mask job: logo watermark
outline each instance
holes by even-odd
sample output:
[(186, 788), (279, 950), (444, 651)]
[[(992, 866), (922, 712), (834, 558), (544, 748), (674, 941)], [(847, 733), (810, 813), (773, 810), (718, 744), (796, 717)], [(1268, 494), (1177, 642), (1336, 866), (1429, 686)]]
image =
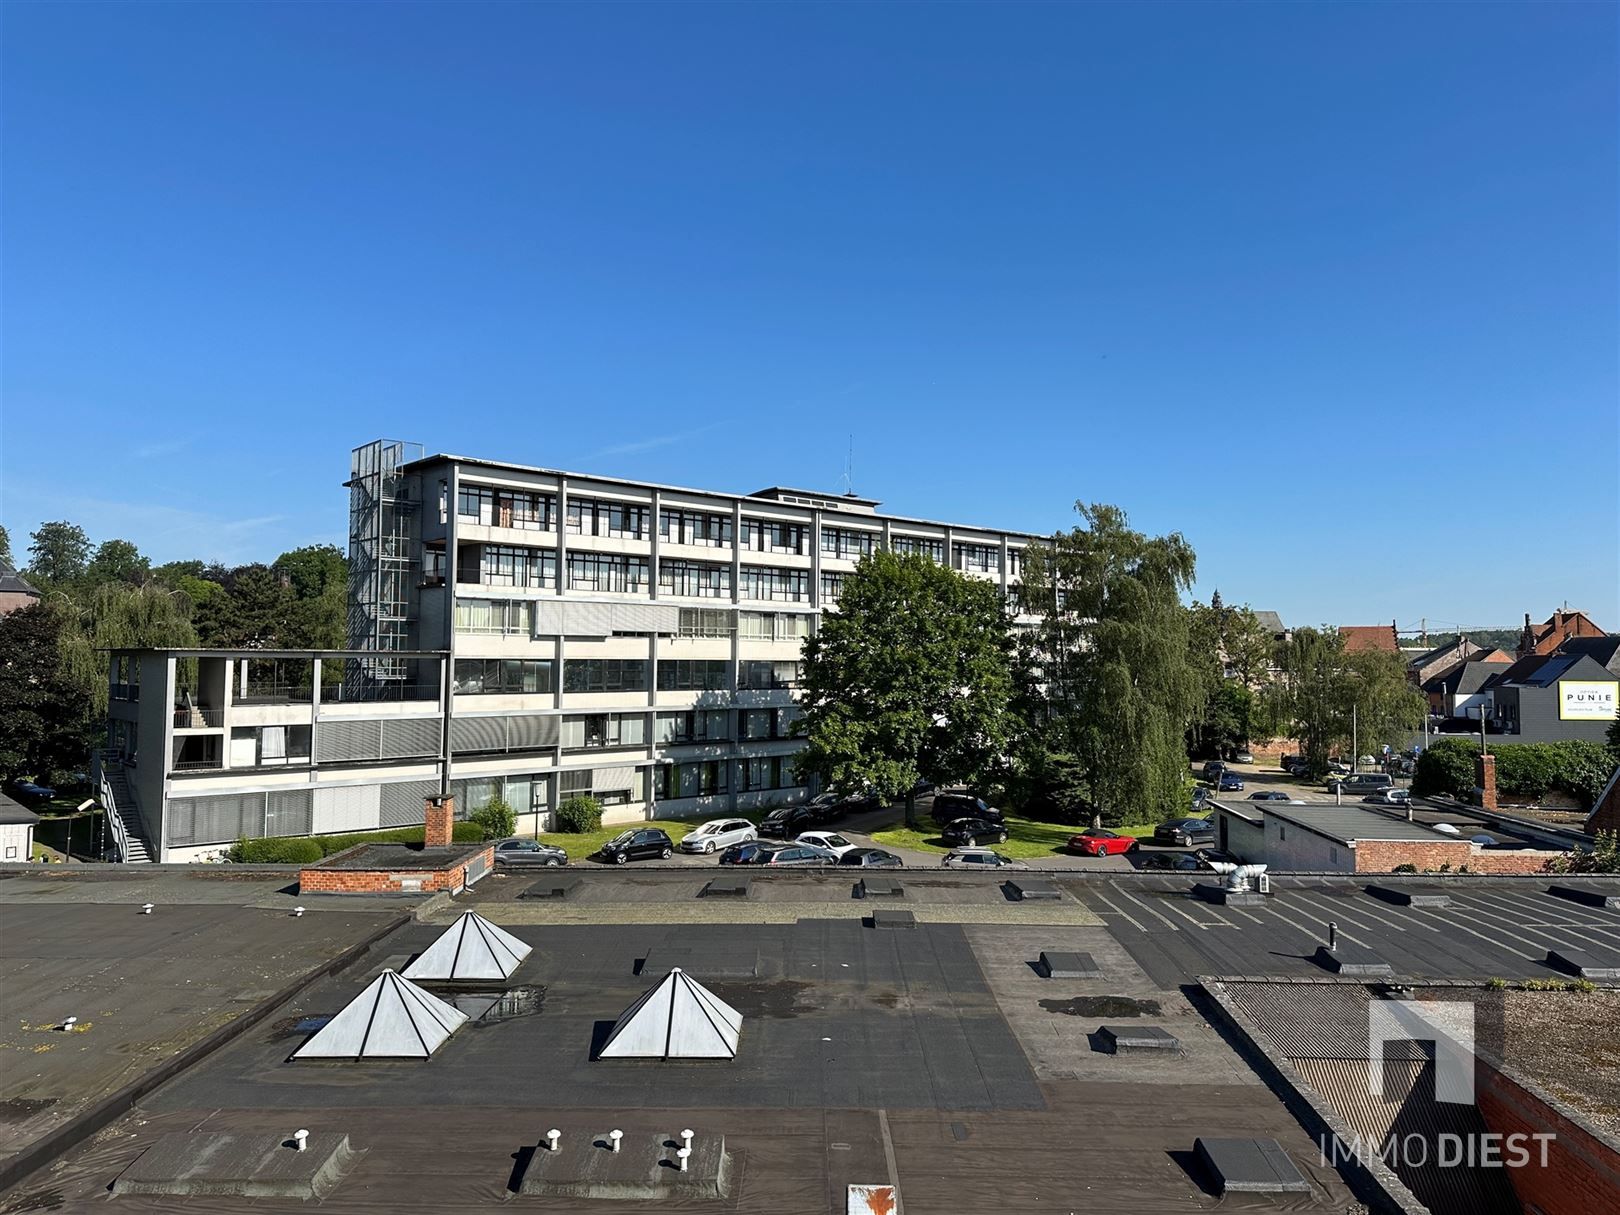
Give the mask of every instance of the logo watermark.
[[(1383, 1090), (1390, 1044), (1421, 1043), (1433, 1049), (1434, 1102), (1449, 1105), (1475, 1105), (1475, 1004), (1464, 1001), (1371, 1000), (1368, 1005), (1368, 1093), (1376, 1099), (1390, 1101)], [(1376, 1160), (1393, 1169), (1547, 1167), (1553, 1133), (1505, 1133), (1407, 1132), (1392, 1131), (1383, 1139), (1355, 1134), (1347, 1140), (1337, 1135), (1324, 1136), (1319, 1144), (1322, 1164), (1330, 1168), (1349, 1163), (1367, 1166)]]

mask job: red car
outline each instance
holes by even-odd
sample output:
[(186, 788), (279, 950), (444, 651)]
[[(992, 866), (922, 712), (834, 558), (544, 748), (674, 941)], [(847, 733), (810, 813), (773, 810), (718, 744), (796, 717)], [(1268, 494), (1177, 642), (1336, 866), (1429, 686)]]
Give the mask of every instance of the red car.
[(1123, 854), (1136, 851), (1140, 844), (1136, 838), (1101, 829), (1090, 829), (1082, 833), (1072, 836), (1067, 843), (1070, 853), (1087, 856), (1106, 856)]

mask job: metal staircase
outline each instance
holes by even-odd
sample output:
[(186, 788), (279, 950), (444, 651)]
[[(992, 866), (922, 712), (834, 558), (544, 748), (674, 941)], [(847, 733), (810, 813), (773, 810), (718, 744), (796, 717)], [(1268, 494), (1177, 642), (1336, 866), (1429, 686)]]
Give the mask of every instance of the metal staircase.
[(136, 807), (135, 795), (129, 784), (122, 763), (105, 756), (100, 766), (102, 799), (103, 805), (108, 813), (108, 825), (112, 834), (119, 861), (126, 863), (147, 864), (152, 862), (152, 855), (142, 831), (142, 821)]

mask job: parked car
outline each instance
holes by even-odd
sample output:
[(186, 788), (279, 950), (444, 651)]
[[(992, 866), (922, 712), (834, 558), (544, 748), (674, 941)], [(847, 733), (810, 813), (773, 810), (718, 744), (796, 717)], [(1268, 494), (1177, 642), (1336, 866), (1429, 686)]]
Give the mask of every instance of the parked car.
[(936, 823), (945, 824), (965, 817), (1000, 823), (1005, 817), (1002, 811), (989, 805), (976, 795), (960, 793), (938, 793), (934, 798), (931, 809), (931, 816)]
[(679, 848), (683, 853), (711, 854), (736, 844), (759, 838), (753, 823), (744, 819), (723, 819), (704, 822), (681, 840)]
[(1287, 792), (1272, 789), (1257, 791), (1249, 795), (1249, 800), (1258, 801), (1278, 801), (1287, 802), (1292, 800)]
[(1245, 750), (1240, 750), (1233, 755), (1233, 762), (1240, 764), (1254, 764), (1253, 754)]
[(1358, 773), (1354, 774), (1330, 776), (1325, 783), (1328, 792), (1360, 793), (1364, 794), (1394, 787), (1394, 778), (1384, 773)]
[(722, 865), (754, 865), (765, 864), (769, 855), (791, 845), (774, 841), (752, 840), (727, 847), (718, 857), (718, 863)]
[(615, 864), (623, 864), (630, 860), (654, 857), (668, 860), (673, 854), (674, 846), (670, 836), (661, 828), (643, 828), (625, 831), (602, 846), (598, 853), (598, 857)]
[(51, 786), (27, 780), (15, 780), (12, 786), (14, 790), (24, 798), (39, 801), (47, 801), (56, 796), (57, 790)]
[(941, 861), (942, 867), (986, 870), (1000, 868), (1028, 868), (1028, 866), (988, 849), (978, 848), (963, 848), (954, 850)]
[(1303, 757), (1285, 757), (1282, 767), (1287, 774), (1296, 778), (1304, 777), (1309, 773), (1309, 764)]
[(514, 838), (502, 841), (495, 847), (495, 862), (498, 867), (519, 867), (540, 866), (552, 867), (568, 865), (567, 852), (562, 848), (533, 839)]
[(1085, 856), (1102, 856), (1119, 855), (1136, 851), (1139, 847), (1139, 839), (1099, 828), (1094, 828), (1070, 837), (1067, 843), (1068, 852)]
[(1204, 786), (1200, 785), (1193, 789), (1190, 800), (1190, 809), (1195, 814), (1202, 812), (1209, 806), (1209, 790)]
[(1154, 852), (1140, 855), (1139, 866), (1142, 870), (1163, 871), (1181, 871), (1185, 872), (1200, 871), (1203, 867), (1194, 855), (1183, 852)]
[(1243, 780), (1235, 774), (1224, 770), (1219, 777), (1217, 787), (1219, 792), (1241, 791), (1245, 788)]
[(812, 831), (802, 833), (795, 838), (795, 843), (818, 847), (832, 853), (835, 858), (841, 859), (844, 853), (857, 849), (857, 844), (836, 832), (824, 831)]
[(1156, 826), (1153, 835), (1153, 843), (1186, 847), (1198, 842), (1213, 842), (1215, 835), (1215, 826), (1209, 818), (1187, 817), (1169, 821)]
[(980, 841), (1004, 842), (1009, 836), (1004, 822), (975, 817), (954, 820), (943, 827), (940, 835), (946, 844), (973, 847)]
[(1401, 788), (1385, 788), (1368, 795), (1362, 799), (1364, 803), (1405, 807), (1410, 803), (1411, 795), (1409, 790)]
[(807, 804), (771, 810), (762, 820), (756, 829), (758, 837), (786, 840), (794, 838), (802, 831), (815, 828), (821, 822)]
[(770, 851), (758, 864), (769, 866), (820, 865), (833, 865), (838, 863), (837, 857), (826, 849), (807, 844), (793, 843)]
[(897, 855), (881, 849), (856, 847), (842, 853), (837, 862), (842, 866), (865, 867), (903, 867), (903, 859)]
[(1221, 774), (1226, 771), (1227, 765), (1224, 761), (1216, 760), (1210, 760), (1204, 766), (1202, 774), (1205, 781), (1213, 784), (1217, 782)]

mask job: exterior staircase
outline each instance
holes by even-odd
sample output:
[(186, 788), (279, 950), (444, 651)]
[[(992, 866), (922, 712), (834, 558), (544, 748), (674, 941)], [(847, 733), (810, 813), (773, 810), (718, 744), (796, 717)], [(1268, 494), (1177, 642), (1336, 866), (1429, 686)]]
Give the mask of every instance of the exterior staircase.
[(101, 768), (103, 802), (109, 816), (109, 825), (116, 843), (120, 862), (144, 864), (152, 862), (152, 855), (142, 830), (143, 824), (136, 807), (135, 797), (121, 763), (111, 759), (104, 759)]

